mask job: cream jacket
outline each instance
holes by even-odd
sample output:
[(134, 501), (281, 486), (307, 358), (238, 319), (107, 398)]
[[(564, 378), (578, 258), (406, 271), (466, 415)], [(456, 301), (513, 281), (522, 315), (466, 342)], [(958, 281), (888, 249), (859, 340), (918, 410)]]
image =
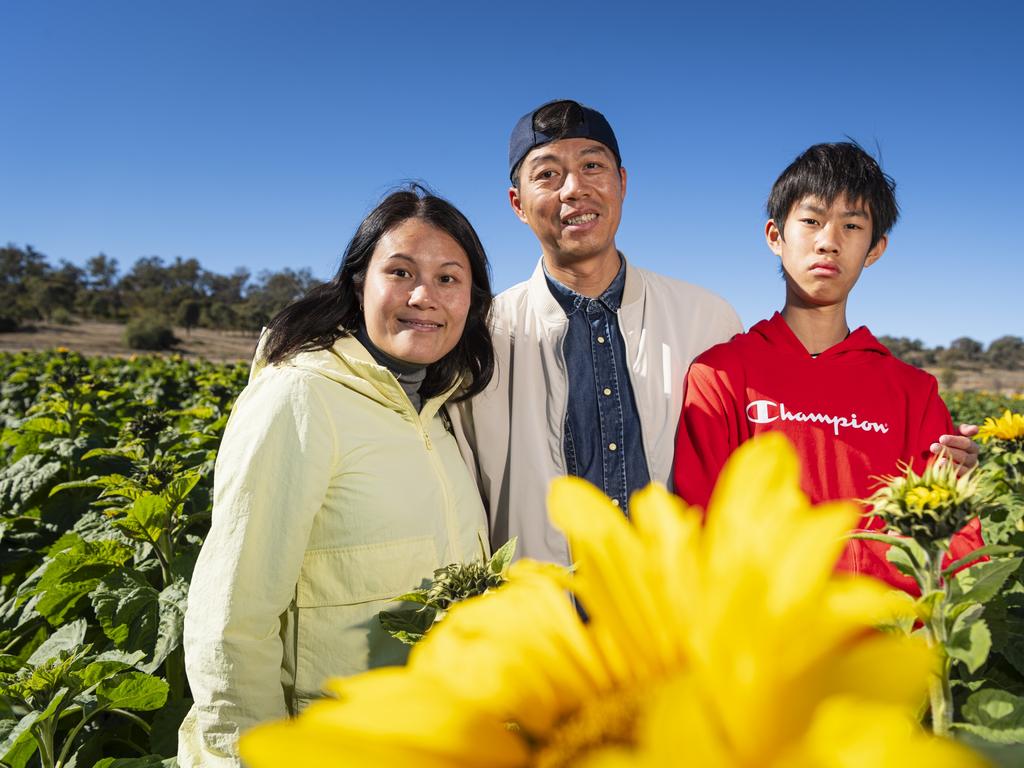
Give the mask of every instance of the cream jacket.
[[(568, 565), (572, 560), (564, 537), (547, 521), (546, 494), (550, 480), (565, 473), (563, 434), (569, 394), (562, 344), (569, 324), (564, 312), (550, 292), (540, 262), (530, 279), (498, 295), (492, 313), (492, 332), (496, 361), (494, 377), (486, 390), (458, 408), (458, 434), (467, 461), (474, 469), (488, 509), (492, 547), (518, 536), (517, 555)], [(694, 356), (742, 331), (740, 319), (726, 301), (696, 286), (628, 265), (618, 320), (626, 351), (629, 375), (640, 419), (643, 444), (651, 480), (670, 485), (675, 434), (682, 404), (685, 373)]]
[(341, 338), (331, 350), (299, 354), (284, 364), (257, 368), (233, 409), (216, 462), (212, 527), (199, 556), (190, 589), (185, 624), (185, 666), (195, 703), (178, 733), (180, 766), (237, 766), (237, 736), (255, 723), (296, 713), (319, 694), (324, 679), (405, 661), (405, 647), (382, 631), (376, 614), (395, 605), (391, 598), (423, 585), (442, 564), (479, 558), (481, 537), (486, 537), (486, 518), (475, 484), (438, 412), (448, 395), (427, 400), (418, 414), (392, 374), (377, 364), (354, 338)]

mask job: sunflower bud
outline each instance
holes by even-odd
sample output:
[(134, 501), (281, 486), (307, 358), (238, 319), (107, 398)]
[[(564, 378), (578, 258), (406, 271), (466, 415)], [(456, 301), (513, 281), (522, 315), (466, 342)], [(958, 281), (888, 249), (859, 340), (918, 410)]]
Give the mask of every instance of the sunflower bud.
[(882, 486), (864, 502), (872, 506), (872, 515), (882, 518), (890, 529), (903, 536), (912, 538), (927, 549), (934, 542), (947, 540), (977, 514), (979, 508), (984, 502), (979, 475), (970, 471), (958, 477), (957, 466), (951, 462), (936, 463), (930, 465), (922, 475), (918, 475), (908, 465), (904, 475), (881, 477)]

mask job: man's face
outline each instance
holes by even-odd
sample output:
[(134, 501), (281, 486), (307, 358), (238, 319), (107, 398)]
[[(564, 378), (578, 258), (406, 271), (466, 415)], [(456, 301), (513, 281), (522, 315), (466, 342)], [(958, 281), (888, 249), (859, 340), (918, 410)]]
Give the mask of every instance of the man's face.
[(806, 197), (796, 202), (786, 217), (783, 235), (773, 220), (768, 222), (765, 233), (770, 248), (780, 257), (787, 284), (787, 304), (794, 301), (803, 306), (819, 306), (844, 305), (863, 268), (875, 262), (885, 250), (887, 238), (883, 237), (871, 248), (872, 226), (871, 212), (863, 202), (852, 202), (841, 194), (829, 207), (816, 197)]
[(582, 138), (569, 138), (539, 146), (526, 155), (519, 168), (519, 188), (511, 187), (509, 191), (511, 205), (517, 216), (530, 227), (540, 242), (544, 256), (557, 265), (567, 265), (598, 257), (608, 257), (616, 254), (615, 238), (626, 188), (626, 170), (619, 167), (611, 150), (600, 142)]

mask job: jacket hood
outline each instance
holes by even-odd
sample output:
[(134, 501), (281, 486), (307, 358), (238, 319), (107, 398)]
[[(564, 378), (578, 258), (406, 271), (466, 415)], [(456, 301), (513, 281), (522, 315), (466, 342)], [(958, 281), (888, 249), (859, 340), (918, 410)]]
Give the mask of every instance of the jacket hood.
[[(259, 341), (250, 372), (249, 383), (269, 367), (290, 367), (313, 373), (336, 382), (377, 402), (385, 407), (405, 413), (414, 411), (411, 403), (391, 371), (376, 362), (370, 354), (354, 336), (345, 336), (338, 339), (330, 349), (318, 350), (297, 353), (282, 363), (268, 366), (264, 352), (268, 334), (265, 329)], [(423, 421), (429, 420), (452, 395), (459, 385), (455, 385), (445, 393), (424, 401), (419, 416)]]
[[(762, 340), (776, 351), (806, 359), (812, 357), (778, 311), (770, 318), (757, 323), (749, 329), (751, 336)], [(817, 355), (816, 359), (850, 360), (859, 359), (863, 354), (891, 356), (891, 352), (876, 339), (866, 326), (861, 326), (854, 330), (843, 340)]]

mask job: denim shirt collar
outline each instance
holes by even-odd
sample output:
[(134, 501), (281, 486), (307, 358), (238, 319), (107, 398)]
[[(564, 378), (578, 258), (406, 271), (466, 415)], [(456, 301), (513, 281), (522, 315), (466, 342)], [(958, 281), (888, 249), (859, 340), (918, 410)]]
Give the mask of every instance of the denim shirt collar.
[(542, 266), (549, 290), (568, 317), (591, 301), (599, 301), (608, 311), (616, 313), (621, 305), (626, 275), (625, 262), (620, 253), (620, 264), (618, 272), (606, 290), (596, 299), (581, 295), (551, 276), (542, 261)]

